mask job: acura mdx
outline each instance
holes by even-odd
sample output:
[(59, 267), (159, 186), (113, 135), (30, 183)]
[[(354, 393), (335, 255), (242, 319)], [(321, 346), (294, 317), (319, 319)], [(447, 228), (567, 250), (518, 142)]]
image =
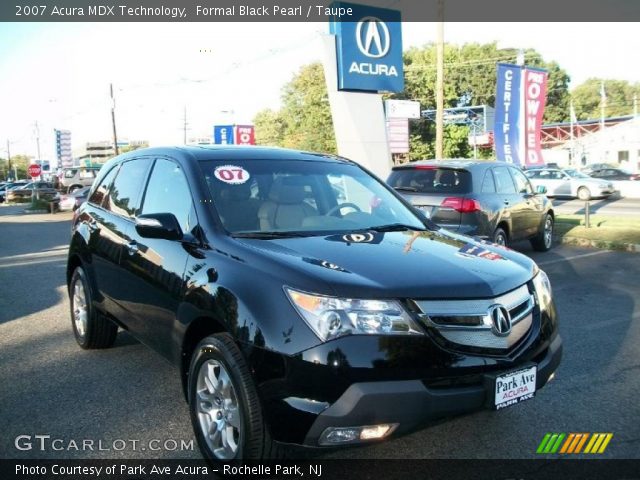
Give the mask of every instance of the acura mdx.
[(562, 347), (551, 287), (546, 274), (529, 258), (509, 249), (440, 229), (380, 180), (355, 163), (335, 156), (273, 148), (218, 147), (147, 148), (118, 156), (103, 166), (84, 204), (74, 214), (67, 270), (73, 333), (82, 349), (112, 347), (119, 328), (128, 332), (178, 367), (197, 440), (204, 456), (212, 461), (267, 458), (284, 454), (292, 444), (315, 447), (363, 444), (409, 432), (437, 419), (485, 408), (500, 410), (530, 399), (547, 383), (560, 362)]

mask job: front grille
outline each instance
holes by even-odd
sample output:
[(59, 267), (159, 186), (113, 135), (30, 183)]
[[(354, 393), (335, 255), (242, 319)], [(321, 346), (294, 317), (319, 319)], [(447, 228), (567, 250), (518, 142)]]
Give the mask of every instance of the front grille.
[[(502, 350), (510, 349), (524, 337), (531, 327), (533, 318), (532, 313), (534, 305), (534, 300), (525, 284), (519, 288), (503, 295), (494, 298), (467, 300), (420, 300), (415, 302), (421, 312), (420, 316), (427, 326), (433, 329), (447, 341), (462, 346)], [(497, 333), (489, 314), (490, 306), (501, 305), (505, 307), (509, 313), (511, 320), (511, 331), (506, 335)]]

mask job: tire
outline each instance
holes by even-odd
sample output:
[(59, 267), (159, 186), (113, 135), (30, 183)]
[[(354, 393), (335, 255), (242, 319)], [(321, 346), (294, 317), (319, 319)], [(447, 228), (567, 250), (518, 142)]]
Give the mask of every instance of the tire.
[(508, 242), (508, 236), (504, 229), (500, 227), (498, 227), (494, 232), (493, 237), (492, 239), (493, 243), (503, 246), (507, 246)]
[(84, 349), (101, 349), (111, 347), (114, 343), (117, 335), (118, 327), (105, 316), (96, 311), (92, 303), (92, 297), (91, 292), (86, 274), (82, 267), (77, 267), (73, 273), (69, 287), (70, 307), (72, 326), (77, 343)]
[(580, 187), (577, 192), (578, 198), (581, 200), (586, 201), (591, 199), (591, 194), (590, 190), (586, 187)]
[[(265, 425), (261, 405), (252, 376), (241, 352), (228, 334), (217, 334), (203, 339), (195, 349), (190, 363), (189, 374), (189, 409), (195, 435), (202, 454), (206, 460), (215, 465), (232, 460), (259, 460), (267, 458), (285, 458), (287, 449), (272, 440)], [(213, 430), (213, 434), (207, 434)]]
[(553, 244), (553, 237), (554, 219), (551, 214), (546, 214), (543, 221), (541, 229), (537, 234), (537, 235), (530, 240), (533, 249), (540, 252), (545, 252), (551, 249)]

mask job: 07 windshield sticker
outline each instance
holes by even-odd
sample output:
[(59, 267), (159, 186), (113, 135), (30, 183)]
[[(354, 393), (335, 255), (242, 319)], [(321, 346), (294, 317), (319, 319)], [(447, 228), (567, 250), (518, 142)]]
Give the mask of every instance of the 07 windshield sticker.
[(250, 173), (241, 167), (233, 165), (224, 165), (216, 167), (214, 171), (214, 175), (218, 180), (228, 184), (237, 185), (246, 183), (250, 178)]

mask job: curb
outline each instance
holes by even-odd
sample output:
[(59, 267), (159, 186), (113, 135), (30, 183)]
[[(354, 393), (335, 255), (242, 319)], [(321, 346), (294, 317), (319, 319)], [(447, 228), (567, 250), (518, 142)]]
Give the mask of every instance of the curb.
[(578, 237), (565, 236), (561, 237), (554, 237), (554, 241), (557, 243), (582, 247), (588, 247), (609, 250), (624, 251), (636, 253), (640, 253), (640, 244), (625, 243), (621, 242), (598, 240), (589, 239)]

